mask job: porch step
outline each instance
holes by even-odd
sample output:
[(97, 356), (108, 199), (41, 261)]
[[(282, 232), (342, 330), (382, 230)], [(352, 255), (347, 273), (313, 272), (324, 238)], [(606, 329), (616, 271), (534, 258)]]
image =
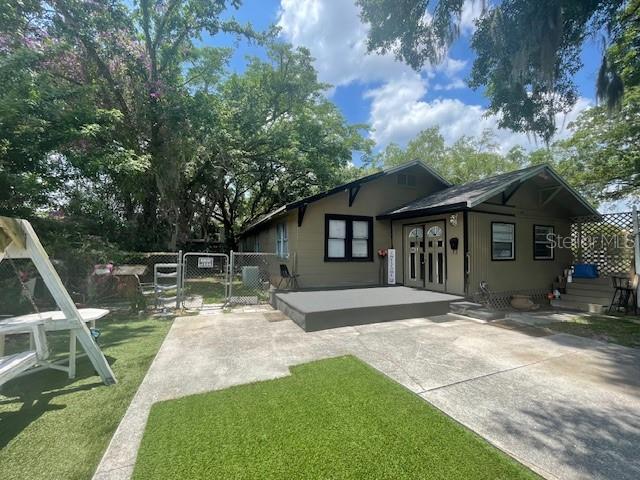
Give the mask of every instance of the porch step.
[(505, 317), (505, 313), (500, 311), (490, 310), (480, 304), (466, 301), (462, 301), (460, 302), (452, 302), (450, 305), (450, 312), (481, 320), (488, 321), (502, 319)]
[(600, 305), (602, 304), (588, 302), (571, 300), (572, 299), (566, 299), (567, 295), (565, 295), (559, 299), (552, 299), (550, 302), (552, 306), (557, 308), (581, 311), (593, 313), (604, 313), (608, 310), (608, 305)]
[(580, 284), (606, 286), (612, 286), (612, 279), (608, 276), (601, 276), (603, 277), (591, 278), (573, 278), (571, 283)]
[(598, 304), (603, 305), (609, 305), (611, 301), (613, 294), (613, 290), (610, 295), (605, 293), (606, 294), (596, 293), (592, 294), (583, 292), (575, 293), (572, 292), (561, 295), (561, 299), (577, 302)]
[(567, 291), (575, 291), (576, 294), (581, 294), (577, 292), (588, 292), (592, 293), (596, 292), (607, 293), (605, 294), (613, 293), (614, 289), (611, 284), (607, 285), (600, 284), (598, 283), (594, 284), (582, 283), (567, 283), (566, 287)]

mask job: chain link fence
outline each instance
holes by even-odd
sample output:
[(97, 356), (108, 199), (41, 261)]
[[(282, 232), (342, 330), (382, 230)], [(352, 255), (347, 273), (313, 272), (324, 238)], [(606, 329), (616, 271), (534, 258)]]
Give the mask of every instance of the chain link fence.
[(275, 284), (280, 275), (280, 264), (286, 264), (286, 260), (274, 254), (268, 253), (231, 252), (228, 300), (229, 305), (253, 305), (269, 302), (269, 291), (271, 284)]
[[(142, 309), (155, 304), (154, 275), (155, 264), (177, 264), (180, 256), (178, 252), (124, 252), (118, 254), (118, 258), (106, 260), (98, 255), (94, 257), (87, 253), (73, 261), (69, 260), (63, 261), (52, 258), (52, 262), (64, 285), (74, 301), (80, 306), (103, 306), (111, 308), (117, 307)], [(33, 308), (29, 299), (30, 294), (39, 309), (47, 310), (55, 307), (55, 303), (34, 265), (30, 259), (14, 259), (5, 257), (0, 263), (0, 315), (17, 315), (31, 312)]]
[(205, 253), (191, 252), (184, 254), (182, 268), (182, 307), (188, 309), (200, 309), (221, 306), (226, 303), (228, 291), (228, 281), (229, 259), (228, 255), (220, 253)]

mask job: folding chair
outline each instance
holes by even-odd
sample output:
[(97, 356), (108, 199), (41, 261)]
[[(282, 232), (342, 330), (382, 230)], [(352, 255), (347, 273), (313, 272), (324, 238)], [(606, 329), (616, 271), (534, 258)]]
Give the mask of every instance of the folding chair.
[(278, 285), (278, 289), (280, 289), (282, 282), (286, 281), (285, 285), (289, 290), (293, 285), (294, 289), (299, 289), (297, 279), (299, 275), (294, 273), (295, 274), (290, 273), (287, 264), (280, 264), (280, 281)]

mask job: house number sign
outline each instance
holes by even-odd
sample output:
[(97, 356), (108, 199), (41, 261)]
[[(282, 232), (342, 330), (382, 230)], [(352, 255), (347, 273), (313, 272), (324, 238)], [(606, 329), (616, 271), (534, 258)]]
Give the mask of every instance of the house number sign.
[(209, 268), (209, 269), (214, 267), (214, 261), (213, 257), (198, 257), (198, 268)]

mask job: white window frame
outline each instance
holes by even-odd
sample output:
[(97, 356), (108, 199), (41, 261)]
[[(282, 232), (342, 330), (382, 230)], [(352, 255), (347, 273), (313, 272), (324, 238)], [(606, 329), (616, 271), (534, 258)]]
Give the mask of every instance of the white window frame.
[[(491, 252), (491, 257), (492, 261), (514, 261), (516, 258), (516, 227), (515, 223), (509, 222), (491, 222), (491, 240), (490, 244)], [(506, 225), (511, 227), (512, 238), (511, 239), (511, 257), (498, 257), (494, 256), (494, 243), (496, 243), (494, 237), (495, 233), (493, 228), (498, 225), (504, 226)], [(498, 242), (501, 243), (508, 243), (506, 242)]]
[(288, 250), (288, 238), (287, 223), (278, 223), (276, 226), (276, 253), (278, 257), (284, 258), (288, 258), (289, 253)]
[[(555, 235), (555, 229), (553, 225), (548, 225), (534, 224), (533, 233), (533, 254), (534, 260), (554, 260), (555, 256), (555, 250), (552, 239), (537, 240), (537, 232), (538, 228), (545, 229), (546, 233), (545, 238), (546, 238), (550, 235)], [(536, 245), (540, 244), (548, 245), (551, 253), (550, 256), (540, 256), (536, 255)]]

